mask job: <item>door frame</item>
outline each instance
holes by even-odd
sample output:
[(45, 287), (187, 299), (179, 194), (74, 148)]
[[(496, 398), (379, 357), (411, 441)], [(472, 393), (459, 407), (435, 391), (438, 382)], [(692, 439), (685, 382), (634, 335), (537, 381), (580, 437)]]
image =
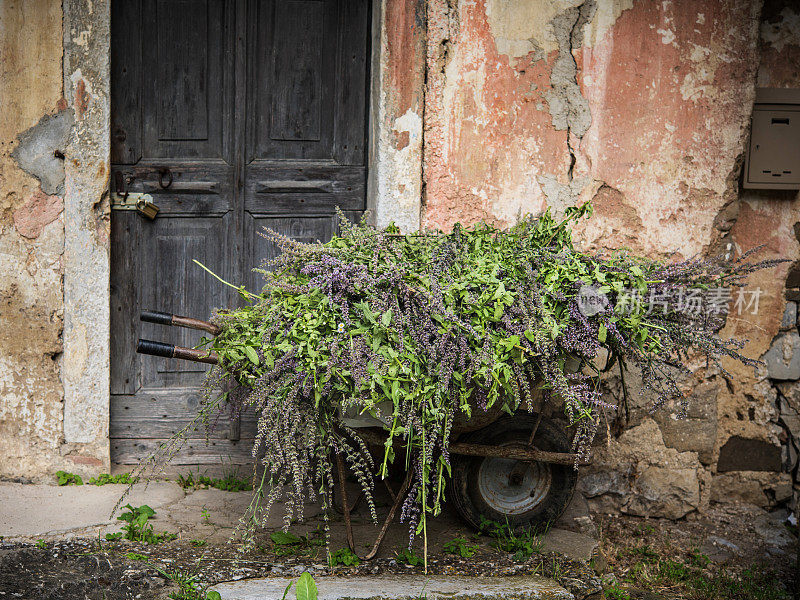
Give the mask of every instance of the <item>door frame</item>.
[[(110, 0), (97, 0), (89, 5), (82, 0), (63, 0), (63, 69), (65, 104), (73, 109), (76, 124), (65, 152), (64, 241), (64, 302), (63, 357), (59, 365), (64, 392), (63, 441), (70, 452), (79, 452), (88, 471), (110, 470), (109, 426), (110, 422), (110, 220), (109, 183), (110, 161)], [(382, 226), (393, 220), (407, 231), (420, 229), (422, 182), (422, 121), (425, 61), (424, 20), (426, 0), (372, 0), (367, 130), (367, 206), (373, 223)], [(411, 52), (397, 46), (395, 29), (408, 26), (415, 45)], [(413, 70), (398, 83), (395, 73), (409, 68)]]

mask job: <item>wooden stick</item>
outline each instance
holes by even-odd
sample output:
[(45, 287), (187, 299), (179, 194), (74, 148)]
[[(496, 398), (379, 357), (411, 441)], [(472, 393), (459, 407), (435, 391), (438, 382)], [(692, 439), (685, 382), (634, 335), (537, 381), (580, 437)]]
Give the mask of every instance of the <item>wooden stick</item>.
[(393, 520), (396, 512), (402, 502), (403, 502), (405, 494), (409, 487), (413, 476), (413, 471), (409, 471), (401, 488), (396, 497), (395, 501), (390, 509), (389, 513), (370, 552), (366, 556), (363, 560), (368, 561), (375, 557), (377, 554), (384, 537), (388, 530), (389, 526)]
[(341, 456), (341, 453), (337, 452), (336, 455), (336, 459), (339, 482), (341, 489), (343, 512), (346, 528), (347, 541), (350, 549), (355, 553), (355, 546), (352, 528), (349, 503), (348, 502), (345, 479), (344, 462)]
[[(527, 447), (523, 444), (512, 446), (498, 446), (464, 443), (453, 443), (448, 446), (449, 453), (473, 456), (504, 458), (528, 461), (537, 461), (556, 464), (569, 465), (575, 464), (576, 455), (572, 453), (565, 453), (544, 451), (534, 447)], [(385, 437), (373, 431), (366, 429), (359, 429), (355, 432), (367, 442), (380, 445), (385, 442)], [(582, 461), (577, 464), (587, 464), (589, 461)]]

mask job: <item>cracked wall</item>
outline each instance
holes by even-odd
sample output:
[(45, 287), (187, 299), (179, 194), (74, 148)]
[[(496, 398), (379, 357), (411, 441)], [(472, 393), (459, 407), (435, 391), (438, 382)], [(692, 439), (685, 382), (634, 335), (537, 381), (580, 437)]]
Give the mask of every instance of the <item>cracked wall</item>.
[[(103, 381), (103, 360), (107, 365), (108, 341), (102, 330), (107, 303), (108, 272), (101, 259), (107, 252), (107, 216), (102, 203), (107, 187), (107, 76), (108, 45), (100, 43), (108, 23), (107, 4), (49, 0), (8, 1), (0, 3), (0, 95), (3, 99), (4, 118), (0, 127), (0, 256), (2, 275), (0, 284), (0, 477), (48, 479), (58, 469), (89, 473), (108, 466), (107, 420), (107, 381)], [(89, 325), (82, 345), (74, 334), (78, 320)], [(95, 369), (93, 376), (81, 380), (72, 374)]]
[[(510, 226), (524, 213), (538, 213), (548, 206), (555, 211), (592, 198), (596, 216), (579, 227), (576, 238), (587, 248), (630, 248), (653, 257), (744, 250), (766, 243), (760, 257), (797, 258), (798, 248), (792, 227), (799, 217), (792, 193), (740, 192), (739, 181), (756, 86), (800, 87), (796, 12), (791, 2), (767, 1), (762, 22), (759, 0), (475, 0), (428, 0), (427, 77), (425, 93), (423, 226), (448, 229), (455, 223), (483, 220)], [(629, 422), (598, 447), (598, 460), (588, 472), (584, 491), (599, 508), (678, 517), (706, 505), (713, 498), (740, 496), (764, 506), (787, 499), (788, 477), (743, 464), (734, 471), (717, 472), (718, 457), (743, 442), (773, 454), (779, 441), (775, 395), (767, 373), (730, 364), (731, 379), (697, 365), (683, 385), (691, 400), (689, 419), (679, 424), (667, 413), (650, 416), (644, 400), (632, 408)], [(761, 358), (777, 333), (785, 306), (784, 289), (788, 266), (753, 276), (750, 286), (764, 290), (759, 314), (729, 321), (725, 332), (749, 339), (746, 354)]]
[(62, 293), (64, 231), (63, 220), (63, 165), (53, 152), (63, 149), (68, 113), (63, 111), (61, 75), (61, 3), (44, 0), (20, 2), (0, 2), (0, 95), (3, 99), (3, 117), (0, 128), (0, 273), (0, 370), (0, 476), (29, 476), (61, 462), (63, 391), (59, 376), (62, 347), (63, 306)]

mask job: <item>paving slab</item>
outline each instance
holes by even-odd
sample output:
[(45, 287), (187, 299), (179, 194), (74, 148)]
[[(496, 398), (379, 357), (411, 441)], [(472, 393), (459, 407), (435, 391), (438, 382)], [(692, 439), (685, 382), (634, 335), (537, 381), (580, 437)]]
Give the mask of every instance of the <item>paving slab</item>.
[[(382, 575), (370, 577), (315, 577), (319, 600), (418, 600), (422, 598), (429, 600), (443, 599), (456, 600), (574, 600), (574, 596), (551, 579), (535, 576), (517, 576), (497, 578), (488, 577), (438, 576), (427, 577), (394, 575)], [(297, 580), (282, 578), (265, 578), (245, 580), (220, 584), (212, 588), (220, 593), (223, 600), (282, 600), (287, 584)], [(294, 598), (293, 588), (286, 597)]]
[[(110, 513), (126, 489), (127, 485), (111, 484), (100, 486), (85, 485), (79, 486), (59, 486), (10, 483), (0, 483), (0, 536), (9, 539), (31, 537), (42, 537), (102, 526), (117, 522)], [(156, 510), (184, 498), (184, 491), (175, 483), (153, 481), (145, 488), (144, 484), (136, 484), (122, 504), (130, 503), (137, 506), (145, 503)]]

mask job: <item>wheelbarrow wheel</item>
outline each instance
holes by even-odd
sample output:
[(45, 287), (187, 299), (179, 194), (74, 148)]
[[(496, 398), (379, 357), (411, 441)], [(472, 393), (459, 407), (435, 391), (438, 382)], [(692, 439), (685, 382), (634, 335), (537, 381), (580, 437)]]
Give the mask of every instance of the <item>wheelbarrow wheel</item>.
[[(515, 530), (530, 527), (546, 526), (555, 522), (567, 508), (573, 496), (577, 481), (577, 473), (572, 466), (532, 461), (519, 461), (512, 459), (451, 455), (452, 475), (448, 484), (449, 500), (461, 515), (472, 527), (479, 529), (482, 519), (506, 523)], [(527, 413), (519, 413), (513, 416), (504, 416), (485, 428), (461, 437), (459, 442), (504, 446), (527, 445), (537, 416)], [(570, 452), (571, 443), (563, 429), (551, 420), (541, 419), (533, 444), (539, 449), (554, 452)]]

